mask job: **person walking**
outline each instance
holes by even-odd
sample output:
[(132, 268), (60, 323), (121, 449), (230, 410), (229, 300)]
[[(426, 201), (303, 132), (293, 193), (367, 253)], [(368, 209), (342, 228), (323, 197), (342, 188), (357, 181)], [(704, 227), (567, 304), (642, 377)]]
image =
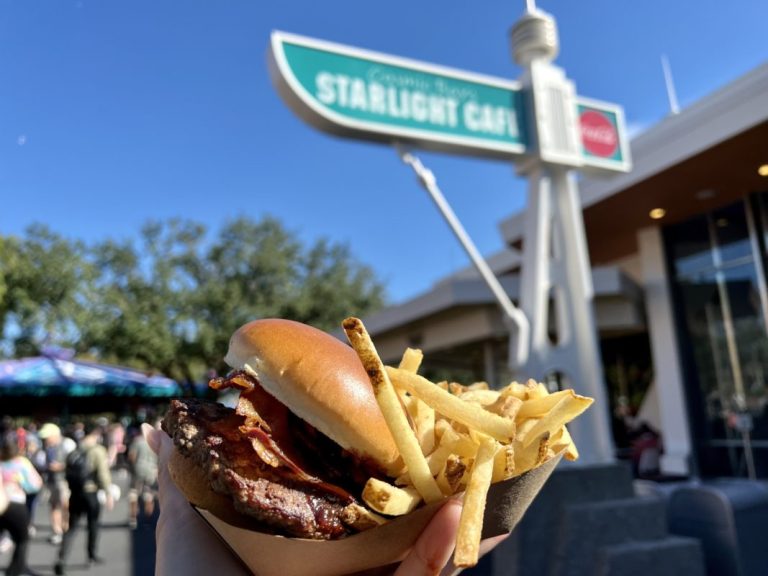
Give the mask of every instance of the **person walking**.
[[(129, 494), (129, 524), (130, 528), (136, 528), (138, 522), (139, 500), (142, 504), (143, 512), (146, 517), (151, 517), (154, 511), (155, 501), (157, 491), (158, 463), (157, 456), (147, 442), (143, 434), (139, 434), (131, 441), (128, 453), (128, 460), (132, 474), (131, 488)], [(154, 429), (160, 430), (160, 419), (156, 419), (152, 425)]]
[(19, 456), (17, 440), (12, 436), (7, 434), (3, 439), (0, 448), (0, 532), (7, 531), (10, 535), (14, 545), (14, 549), (11, 561), (5, 572), (6, 576), (20, 576), (26, 574), (32, 574), (27, 565), (28, 548), (30, 536), (29, 532), (30, 518), (26, 503), (26, 485), (42, 487), (42, 480), (27, 459)]
[(46, 423), (40, 429), (38, 435), (44, 443), (45, 464), (44, 473), (45, 484), (49, 495), (50, 520), (52, 533), (48, 540), (52, 545), (60, 545), (66, 525), (69, 503), (69, 489), (65, 477), (65, 461), (67, 453), (59, 426), (52, 423)]
[(64, 575), (73, 540), (81, 517), (86, 515), (88, 532), (87, 543), (87, 556), (90, 565), (104, 563), (97, 553), (101, 506), (98, 495), (99, 489), (105, 492), (107, 509), (111, 509), (114, 504), (111, 489), (111, 479), (107, 449), (99, 442), (104, 432), (97, 423), (86, 423), (84, 430), (84, 435), (77, 449), (68, 455), (66, 461), (65, 475), (70, 491), (69, 516), (69, 525), (63, 537), (54, 571), (57, 576)]
[[(26, 457), (41, 477), (42, 479), (45, 469), (45, 456), (39, 436), (28, 432), (26, 439)], [(26, 505), (28, 509), (30, 518), (30, 527), (29, 525), (30, 536), (34, 537), (37, 531), (34, 523), (41, 490), (33, 490), (27, 492)]]

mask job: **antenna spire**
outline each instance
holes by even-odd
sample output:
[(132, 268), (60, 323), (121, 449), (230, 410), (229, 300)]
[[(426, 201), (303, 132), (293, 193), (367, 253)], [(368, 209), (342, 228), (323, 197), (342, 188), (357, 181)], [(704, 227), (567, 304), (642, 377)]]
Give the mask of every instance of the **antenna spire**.
[(671, 70), (667, 56), (662, 53), (661, 60), (664, 74), (665, 82), (669, 104), (670, 112), (674, 115), (679, 114), (679, 107)]
[(526, 0), (526, 10), (528, 13), (532, 13), (536, 11), (536, 9), (535, 0)]

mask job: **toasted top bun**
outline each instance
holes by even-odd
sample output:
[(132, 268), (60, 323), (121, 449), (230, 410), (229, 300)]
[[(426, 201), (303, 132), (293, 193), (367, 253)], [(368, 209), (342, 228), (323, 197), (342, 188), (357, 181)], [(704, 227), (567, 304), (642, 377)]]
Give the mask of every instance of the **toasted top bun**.
[(390, 475), (396, 475), (402, 467), (402, 460), (376, 400), (366, 372), (353, 349), (329, 334), (302, 323), (281, 319), (260, 319), (244, 325), (233, 334), (225, 360), (232, 368), (245, 370), (258, 378), (262, 387), (299, 417), (347, 450), (372, 460)]

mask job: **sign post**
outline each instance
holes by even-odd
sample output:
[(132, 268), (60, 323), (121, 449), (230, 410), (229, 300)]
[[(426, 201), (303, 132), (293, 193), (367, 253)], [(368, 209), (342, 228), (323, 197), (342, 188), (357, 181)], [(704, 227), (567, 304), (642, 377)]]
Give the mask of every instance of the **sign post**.
[[(574, 170), (604, 173), (628, 171), (631, 166), (622, 109), (615, 105), (576, 96), (575, 86), (553, 62), (559, 48), (554, 18), (535, 9), (533, 0), (527, 0), (528, 10), (512, 29), (513, 56), (525, 71), (519, 83), (280, 32), (272, 33), (269, 55), (270, 69), (278, 92), (297, 115), (316, 128), (340, 136), (451, 153), (515, 162), (519, 172), (530, 179), (519, 309), (511, 303), (490, 274), (431, 178), (419, 176), (498, 300), (510, 323), (510, 366), (518, 375), (567, 384), (581, 393), (594, 397), (598, 407), (572, 424), (584, 465), (611, 462), (613, 454), (605, 388), (594, 320), (591, 273)], [(410, 165), (432, 175), (412, 155)], [(554, 319), (557, 336), (553, 342), (547, 329)]]
[[(530, 9), (513, 27), (511, 35), (513, 58), (525, 71), (522, 78), (523, 89), (529, 94), (528, 125), (534, 149), (526, 162), (518, 165), (519, 171), (528, 177), (529, 183), (522, 265), (520, 306), (532, 326), (530, 352), (526, 368), (528, 374), (557, 386), (573, 387), (581, 393), (594, 397), (600, 409), (590, 411), (588, 417), (572, 423), (571, 430), (582, 448), (580, 462), (585, 465), (609, 462), (614, 458), (606, 392), (594, 318), (594, 293), (580, 200), (573, 169), (587, 166), (593, 169), (628, 169), (628, 158), (621, 145), (620, 113), (595, 103), (577, 100), (574, 85), (552, 62), (559, 50), (554, 18), (542, 12)], [(554, 324), (554, 339), (549, 328)]]

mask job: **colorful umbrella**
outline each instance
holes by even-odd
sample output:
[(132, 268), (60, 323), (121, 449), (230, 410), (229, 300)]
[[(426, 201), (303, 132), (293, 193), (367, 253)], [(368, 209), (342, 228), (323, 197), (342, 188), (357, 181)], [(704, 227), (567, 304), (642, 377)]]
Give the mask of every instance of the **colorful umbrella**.
[(73, 397), (100, 396), (167, 397), (178, 395), (182, 392), (179, 384), (172, 379), (160, 376), (148, 375), (140, 371), (123, 367), (48, 356), (34, 357), (0, 361), (0, 395), (11, 396), (48, 396), (57, 395)]

